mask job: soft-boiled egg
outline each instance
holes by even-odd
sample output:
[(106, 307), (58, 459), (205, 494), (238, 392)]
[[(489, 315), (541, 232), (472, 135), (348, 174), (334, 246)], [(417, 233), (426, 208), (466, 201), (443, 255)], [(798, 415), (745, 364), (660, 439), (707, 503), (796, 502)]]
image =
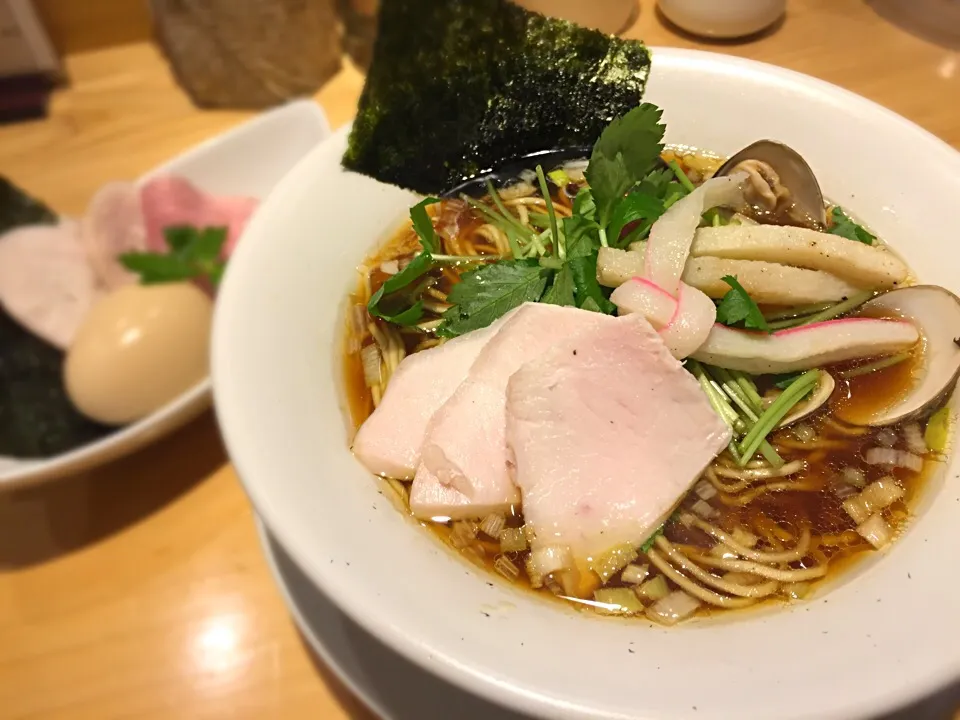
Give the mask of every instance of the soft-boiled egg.
[(116, 425), (125, 424), (145, 417), (192, 387), (208, 375), (209, 343), (212, 319), (212, 302), (204, 292), (191, 283), (166, 283), (154, 285), (130, 285), (117, 290), (101, 299), (88, 314), (68, 351), (64, 367), (65, 383), (69, 397), (80, 412), (99, 422)]

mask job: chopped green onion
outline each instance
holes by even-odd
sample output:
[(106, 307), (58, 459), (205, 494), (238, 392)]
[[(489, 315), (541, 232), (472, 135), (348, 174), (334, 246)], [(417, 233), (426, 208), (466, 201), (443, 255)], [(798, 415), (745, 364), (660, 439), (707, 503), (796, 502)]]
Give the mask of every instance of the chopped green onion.
[(637, 559), (638, 554), (635, 548), (630, 545), (622, 545), (611, 549), (604, 554), (592, 563), (591, 568), (600, 578), (604, 584), (608, 581), (621, 570), (630, 563)]
[(498, 513), (491, 513), (485, 517), (479, 526), (479, 530), (491, 538), (498, 539), (505, 524), (505, 519), (503, 515)]
[(556, 216), (553, 204), (543, 171), (542, 166), (537, 165), (536, 172), (546, 206), (550, 224), (551, 236), (553, 240), (554, 250), (554, 255), (563, 260), (566, 253), (560, 238)]
[(674, 158), (667, 163), (673, 171), (679, 181), (687, 191), (688, 193), (694, 191), (695, 187), (681, 167)]
[(646, 580), (650, 573), (648, 564), (639, 565), (631, 564), (626, 566), (621, 573), (621, 581), (624, 583), (638, 586)]
[(518, 579), (521, 570), (510, 559), (503, 555), (499, 555), (494, 562), (494, 569), (500, 574), (507, 579), (513, 581)]
[(562, 168), (559, 168), (552, 171), (547, 175), (554, 184), (562, 188), (564, 187), (572, 182), (570, 178)]
[(639, 599), (646, 602), (654, 602), (668, 595), (670, 591), (665, 579), (661, 574), (645, 582), (636, 589), (636, 594)]
[(927, 424), (924, 434), (924, 439), (929, 449), (935, 452), (945, 452), (949, 439), (950, 421), (951, 417), (949, 408), (945, 407), (935, 412), (930, 418)]
[(528, 543), (526, 535), (522, 528), (506, 528), (500, 532), (500, 548), (502, 553), (517, 552), (522, 552), (528, 548)]
[(594, 601), (610, 607), (596, 609), (608, 612), (630, 614), (644, 612), (644, 607), (635, 593), (632, 589), (619, 587), (621, 588), (601, 588), (595, 591), (594, 596)]
[(550, 223), (549, 216), (543, 213), (529, 212), (528, 210), (528, 218), (531, 224), (543, 230), (547, 230), (550, 229)]
[(848, 379), (864, 375), (896, 365), (910, 358), (912, 354), (911, 352), (902, 352), (902, 353), (891, 355), (863, 365), (846, 370), (840, 371), (836, 373), (840, 378)]
[(742, 440), (739, 446), (741, 454), (739, 461), (740, 466), (744, 466), (753, 457), (768, 434), (773, 430), (795, 405), (801, 401), (815, 386), (819, 382), (820, 370), (814, 369), (804, 373), (788, 386), (764, 412)]

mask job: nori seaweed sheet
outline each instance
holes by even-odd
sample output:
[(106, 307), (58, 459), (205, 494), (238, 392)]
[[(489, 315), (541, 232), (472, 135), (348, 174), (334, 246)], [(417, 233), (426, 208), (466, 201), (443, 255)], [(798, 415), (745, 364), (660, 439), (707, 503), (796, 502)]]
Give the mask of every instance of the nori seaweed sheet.
[[(0, 455), (24, 458), (44, 458), (68, 451), (111, 433), (114, 429), (90, 421), (76, 411), (68, 399), (62, 380), (63, 353), (25, 330), (0, 307)], [(4, 178), (0, 177), (0, 233), (24, 224), (56, 222), (56, 215), (44, 205), (29, 197)]]
[(534, 151), (591, 146), (609, 122), (640, 103), (649, 71), (650, 54), (640, 41), (624, 40), (525, 10), (505, 0), (382, 0), (374, 54), (343, 162), (344, 167), (424, 194), (437, 193)]

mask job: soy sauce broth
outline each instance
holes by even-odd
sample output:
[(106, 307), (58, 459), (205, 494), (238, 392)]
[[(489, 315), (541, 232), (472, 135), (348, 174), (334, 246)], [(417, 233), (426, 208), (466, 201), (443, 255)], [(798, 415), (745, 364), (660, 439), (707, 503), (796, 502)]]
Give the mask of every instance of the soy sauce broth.
[[(851, 559), (868, 555), (873, 548), (856, 530), (856, 524), (843, 507), (843, 493), (838, 494), (837, 478), (846, 472), (862, 473), (865, 485), (892, 474), (904, 489), (904, 497), (889, 507), (885, 514), (895, 533), (901, 532), (910, 518), (910, 507), (940, 458), (928, 452), (922, 473), (868, 465), (863, 458), (865, 450), (879, 445), (878, 429), (852, 427), (840, 421), (838, 416), (863, 417), (888, 407), (909, 390), (922, 366), (922, 351), (898, 365), (846, 380), (837, 375), (857, 363), (825, 368), (838, 382), (830, 401), (816, 414), (802, 420), (805, 440), (799, 437), (797, 426), (779, 430), (769, 438), (786, 463), (802, 460), (806, 466), (780, 488), (748, 498), (717, 492), (716, 515), (709, 521), (729, 533), (738, 527), (758, 537), (763, 547), (790, 546), (787, 537), (796, 538), (803, 528), (809, 528), (818, 540), (808, 554), (787, 568), (800, 569), (822, 563), (828, 564), (829, 578)], [(351, 308), (364, 306), (372, 293), (396, 271), (391, 262), (409, 260), (418, 244), (407, 223), (383, 247), (364, 261), (363, 267), (371, 270), (350, 297), (343, 359), (344, 381), (352, 425), (358, 428), (374, 409), (374, 398), (365, 381)], [(494, 563), (503, 556), (521, 570), (513, 585), (530, 588), (531, 582), (523, 570), (529, 551), (502, 553), (498, 541), (477, 531), (468, 543), (456, 531), (455, 522), (417, 522), (472, 563), (495, 574)], [(470, 237), (484, 221), (459, 200), (446, 200), (430, 209), (438, 228), (453, 228), (457, 237)], [(708, 553), (716, 544), (708, 534), (672, 519), (664, 528), (664, 536), (676, 546)], [(679, 152), (673, 156), (696, 182), (709, 175), (720, 162), (717, 158)], [(467, 268), (444, 268), (433, 273), (433, 285), (438, 297), (446, 295)], [(405, 354), (417, 351), (432, 337), (428, 333), (408, 332), (399, 334)], [(787, 593), (777, 593), (759, 603), (780, 602), (810, 590), (811, 583), (799, 583)], [(577, 188), (553, 188), (552, 198), (558, 206), (569, 208)], [(515, 509), (505, 519), (505, 528), (519, 528), (524, 524), (521, 510)], [(409, 513), (407, 483), (389, 481)], [(681, 501), (678, 509), (690, 511), (700, 499), (692, 489)], [(896, 427), (896, 448), (905, 448), (902, 428)], [(584, 575), (588, 588), (601, 586), (597, 578), (590, 579), (589, 572)], [(623, 586), (618, 574), (602, 587)], [(477, 254), (494, 253), (493, 247), (472, 247)], [(547, 596), (559, 594), (556, 586), (538, 591)], [(460, 254), (464, 248), (444, 246), (445, 253)], [(700, 615), (723, 611), (702, 605)], [(367, 320), (383, 330), (388, 329), (379, 320)], [(794, 491), (792, 482), (804, 487)], [(636, 563), (645, 562), (642, 553)]]

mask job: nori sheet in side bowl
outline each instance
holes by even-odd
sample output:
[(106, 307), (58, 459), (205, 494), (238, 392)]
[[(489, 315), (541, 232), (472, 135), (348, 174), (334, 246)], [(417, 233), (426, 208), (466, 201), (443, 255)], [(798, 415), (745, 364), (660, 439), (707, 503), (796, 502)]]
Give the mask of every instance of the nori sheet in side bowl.
[(536, 151), (591, 146), (610, 121), (640, 104), (650, 66), (650, 53), (640, 41), (624, 40), (525, 10), (506, 0), (382, 0), (374, 54), (343, 163), (344, 167), (420, 193), (439, 193), (479, 174)]
[[(68, 399), (62, 380), (63, 353), (25, 330), (0, 307), (0, 456), (23, 458), (45, 458), (71, 450), (111, 433), (114, 429), (94, 423), (78, 413)], [(44, 205), (25, 194), (4, 178), (0, 177), (0, 233), (25, 224), (56, 222), (56, 215)]]

